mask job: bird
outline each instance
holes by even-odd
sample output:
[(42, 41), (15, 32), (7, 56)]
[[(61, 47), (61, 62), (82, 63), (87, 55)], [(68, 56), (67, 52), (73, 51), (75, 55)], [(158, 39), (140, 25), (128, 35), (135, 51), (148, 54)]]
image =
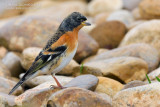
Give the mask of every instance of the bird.
[(85, 26), (89, 26), (91, 25), (88, 21), (87, 23), (87, 18), (79, 12), (73, 12), (65, 18), (59, 26), (55, 33), (53, 35), (48, 41), (45, 47), (41, 50), (39, 54), (35, 59), (31, 66), (25, 73), (21, 79), (19, 81), (11, 90), (9, 93), (10, 96), (19, 86), (20, 86), (26, 81), (27, 81), (39, 75), (47, 74), (51, 74), (53, 78), (57, 84), (57, 87), (63, 88), (63, 87), (57, 79), (56, 80), (55, 74), (63, 69), (73, 58), (77, 50), (78, 44), (78, 33), (81, 28)]

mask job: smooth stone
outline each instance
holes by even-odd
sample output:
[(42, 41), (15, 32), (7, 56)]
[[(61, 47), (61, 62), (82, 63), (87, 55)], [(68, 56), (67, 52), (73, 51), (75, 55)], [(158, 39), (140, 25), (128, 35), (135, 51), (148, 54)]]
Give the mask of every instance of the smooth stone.
[(142, 16), (141, 16), (139, 8), (138, 7), (136, 8), (133, 10), (132, 9), (132, 14), (135, 20), (142, 20)]
[[(66, 83), (64, 83), (66, 84), (62, 86), (65, 87), (77, 87), (86, 89), (91, 90), (95, 90), (96, 87), (98, 83), (98, 78), (96, 76), (90, 75), (82, 75), (77, 77), (76, 77), (70, 81)], [(56, 81), (51, 80), (53, 81), (48, 81), (41, 84), (35, 87), (35, 88), (39, 88), (37, 89), (45, 87), (50, 87), (52, 85), (58, 86), (57, 85), (55, 82)], [(61, 79), (56, 78), (59, 80)], [(56, 77), (58, 77), (57, 75)]]
[(88, 34), (82, 31), (80, 31), (78, 35), (78, 44), (79, 42), (78, 48), (74, 57), (75, 61), (80, 62), (84, 59), (92, 55), (96, 54), (96, 52), (97, 52), (99, 48), (99, 44)]
[(134, 17), (133, 19), (132, 13), (126, 10), (119, 10), (117, 11), (116, 11), (110, 14), (106, 19), (108, 21), (119, 21), (126, 25), (126, 27), (129, 27), (132, 22), (134, 22)]
[[(148, 74), (149, 79), (153, 81), (156, 80), (157, 81), (156, 77), (160, 78), (160, 67), (158, 67), (158, 68), (154, 70)], [(146, 79), (147, 81), (147, 78)]]
[(132, 10), (136, 8), (137, 6), (138, 8), (138, 6), (141, 1), (142, 0), (123, 0), (123, 7), (128, 10)]
[(96, 86), (95, 92), (99, 92), (104, 93), (110, 96), (111, 97), (112, 97), (119, 91), (123, 88), (123, 84), (122, 84), (119, 82), (115, 80), (105, 77), (98, 77), (99, 81), (97, 87)]
[[(66, 17), (73, 12), (79, 12), (85, 15), (86, 15), (87, 11), (86, 12), (87, 8), (87, 3), (84, 1), (71, 0), (69, 1), (61, 1), (57, 0), (59, 1), (55, 0), (57, 1), (49, 1), (49, 3), (46, 3), (46, 7), (43, 2), (41, 3), (38, 4), (37, 2), (37, 5), (40, 5), (40, 6), (40, 8), (36, 9), (32, 8), (34, 9), (30, 9), (24, 13), (26, 14), (24, 15), (35, 16), (45, 16), (47, 18), (51, 18), (53, 20), (58, 20), (56, 21), (60, 22)], [(48, 2), (46, 0), (44, 1)], [(42, 4), (42, 7), (41, 5), (39, 4)], [(43, 6), (44, 4), (44, 8)]]
[(139, 5), (139, 10), (141, 15), (143, 19), (160, 19), (160, 5), (159, 7), (160, 3), (159, 0), (142, 0)]
[[(57, 86), (56, 82), (55, 81), (51, 75), (41, 75), (43, 76), (38, 76), (32, 79), (25, 82), (24, 84), (30, 87), (34, 87), (46, 82), (51, 82), (53, 86), (54, 85)], [(73, 77), (61, 76), (56, 75), (55, 77), (57, 78), (57, 79), (61, 84), (63, 86), (69, 82), (73, 79), (75, 79)]]
[(160, 44), (159, 46), (160, 42), (160, 20), (150, 20), (152, 21), (148, 21), (137, 26), (130, 30), (125, 36), (120, 45), (121, 47), (124, 46), (131, 44), (140, 43), (145, 43), (149, 44), (157, 49), (160, 55)]
[[(0, 77), (0, 92), (2, 92), (8, 94), (11, 90), (16, 84), (16, 82), (12, 80), (7, 79), (3, 77)], [(20, 87), (16, 89), (14, 93), (13, 91), (13, 95), (18, 95), (22, 93), (23, 91), (21, 87)]]
[[(28, 9), (24, 12), (24, 15), (28, 15), (28, 14), (36, 13), (37, 11), (39, 11), (39, 10), (44, 10), (44, 9), (51, 7), (57, 4), (60, 4), (61, 2), (53, 1), (53, 0), (39, 0), (39, 1), (37, 1), (36, 3), (34, 3), (34, 5), (31, 6), (32, 7)], [(34, 15), (34, 14), (33, 14)], [(35, 15), (36, 15), (36, 14)]]
[(128, 30), (130, 30), (139, 25), (147, 21), (145, 20), (138, 20), (136, 21), (135, 21), (129, 25)]
[(7, 54), (8, 50), (4, 47), (3, 46), (1, 47), (0, 45), (0, 59), (1, 59)]
[(99, 95), (103, 98), (103, 99), (108, 101), (108, 104), (109, 102), (111, 106), (112, 104), (112, 98), (108, 95), (104, 93), (96, 92), (95, 93)]
[(124, 90), (130, 88), (137, 87), (138, 86), (142, 86), (148, 84), (148, 83), (142, 81), (136, 80), (130, 82), (126, 84), (125, 84), (122, 90)]
[(3, 43), (2, 46), (4, 45), (11, 50), (18, 51), (23, 51), (25, 48), (30, 47), (41, 47), (41, 48), (45, 46), (48, 40), (54, 33), (57, 29), (59, 25), (59, 22), (56, 21), (51, 18), (43, 16), (22, 16), (17, 18), (9, 20), (7, 23), (0, 28), (0, 38), (4, 40), (2, 41), (7, 41)]
[(103, 48), (99, 48), (96, 54), (97, 55), (93, 55), (89, 57), (88, 57), (81, 62), (84, 63), (89, 61), (93, 59), (98, 55), (105, 52), (109, 51), (109, 49)]
[(149, 68), (149, 72), (150, 72), (155, 69), (156, 69), (159, 63), (159, 58), (160, 60), (158, 52), (154, 47), (147, 44), (143, 44), (139, 43), (138, 44), (134, 44), (126, 46), (120, 47), (116, 49), (111, 50), (98, 55), (93, 58), (89, 59), (85, 59), (82, 63), (90, 62), (94, 61), (98, 61), (102, 60), (116, 57), (127, 56), (136, 57), (142, 59), (147, 62)]
[(85, 63), (84, 66), (94, 67), (98, 69), (100, 69), (104, 76), (112, 78), (121, 82), (127, 83), (134, 80), (144, 80), (146, 76), (146, 74), (148, 71), (148, 67), (147, 63), (143, 60), (138, 58), (132, 57), (114, 57), (116, 58), (105, 59), (107, 60), (96, 61)]
[(107, 48), (109, 49), (116, 48), (119, 44), (125, 35), (125, 34), (127, 31), (127, 29), (124, 24), (118, 21), (108, 21), (110, 22), (105, 22), (96, 26), (89, 34), (97, 41), (101, 49), (102, 48)]
[(88, 74), (89, 75), (83, 75), (76, 77), (70, 81), (70, 82), (63, 86), (66, 87), (77, 87), (86, 89), (91, 90), (95, 90), (96, 87), (98, 83), (98, 78), (96, 76)]
[(146, 85), (130, 88), (123, 90), (119, 92), (114, 96), (113, 100), (112, 104), (113, 102), (113, 107), (128, 107), (126, 106), (134, 107), (132, 106), (137, 107), (158, 107), (160, 106), (159, 102), (160, 98), (159, 95), (160, 97), (160, 84), (159, 82), (155, 82), (157, 83), (154, 83)]
[(5, 77), (8, 79), (12, 81), (16, 81), (14, 82), (18, 83), (20, 79), (15, 77)]
[(111, 0), (113, 1), (107, 0), (91, 0), (93, 1), (89, 2), (88, 7), (88, 11), (89, 15), (94, 16), (100, 13), (105, 12), (111, 12), (121, 9), (123, 4), (122, 1), (123, 0)]
[(3, 57), (2, 61), (7, 68), (8, 66), (9, 71), (10, 69), (11, 76), (15, 77), (19, 77), (19, 73), (20, 75), (23, 71), (24, 73), (24, 70), (21, 65), (20, 62), (21, 59), (20, 56), (13, 52), (8, 52), (4, 58)]
[(21, 64), (25, 70), (28, 70), (34, 61), (35, 59), (38, 55), (42, 49), (43, 48), (34, 47), (31, 47), (24, 49), (22, 53)]
[[(48, 101), (48, 98), (52, 95), (57, 91), (62, 90), (62, 91), (68, 89), (67, 87), (72, 87), (76, 88), (77, 87), (88, 89), (96, 89), (93, 87), (97, 87), (95, 86), (98, 82), (98, 78), (94, 77), (96, 76), (90, 75), (83, 75), (85, 76), (81, 76), (77, 77), (71, 81), (66, 85), (63, 86), (67, 88), (61, 89), (57, 88), (53, 89), (49, 86), (53, 85), (53, 81), (49, 81), (41, 84), (37, 86), (34, 88), (30, 89), (26, 91), (22, 94), (18, 96), (15, 98), (15, 102), (17, 105), (18, 106), (29, 107), (27, 106), (33, 107), (33, 106), (35, 107), (46, 106)], [(83, 90), (85, 89), (81, 89)]]
[(86, 107), (90, 106), (91, 107), (111, 107), (110, 102), (107, 102), (109, 101), (103, 99), (102, 97), (95, 93), (91, 91), (84, 89), (72, 87), (73, 88), (67, 88), (63, 90), (57, 92), (53, 94), (52, 95), (49, 99), (47, 103), (47, 106), (50, 107)]
[(97, 76), (102, 76), (103, 75), (100, 69), (92, 68), (94, 67), (83, 66), (83, 70), (81, 64), (80, 66), (74, 67), (73, 70), (74, 71), (72, 75), (75, 77), (79, 76), (80, 75), (87, 74), (91, 74)]
[(15, 107), (15, 105), (16, 105), (14, 101), (15, 97), (16, 96), (13, 96), (3, 93), (0, 92), (0, 107)]
[(15, 0), (11, 1), (0, 1), (0, 11), (1, 9), (0, 14), (0, 19), (8, 18), (11, 17), (15, 16), (20, 15), (32, 5), (37, 1), (40, 1), (38, 0)]
[(42, 107), (46, 106), (48, 99), (53, 93), (61, 89), (56, 88), (58, 89), (51, 89), (50, 86), (42, 85), (44, 86), (38, 86), (34, 88), (30, 89), (26, 91), (22, 94), (18, 96), (15, 98), (15, 102), (18, 107)]
[(0, 77), (10, 77), (11, 75), (11, 74), (8, 68), (3, 64), (1, 60), (0, 61)]
[(109, 51), (109, 49), (103, 48), (99, 48), (98, 52), (97, 50), (97, 55), (101, 54), (102, 53)]
[(106, 22), (106, 20), (111, 13), (103, 12), (104, 13), (100, 13), (95, 16), (93, 20), (96, 25), (101, 24), (105, 22)]

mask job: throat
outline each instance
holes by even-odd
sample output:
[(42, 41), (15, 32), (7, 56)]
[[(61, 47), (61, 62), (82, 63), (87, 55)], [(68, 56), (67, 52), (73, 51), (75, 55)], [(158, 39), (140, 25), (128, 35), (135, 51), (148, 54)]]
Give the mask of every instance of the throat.
[(80, 30), (75, 29), (71, 32), (72, 31), (68, 32), (67, 33), (68, 37), (67, 35), (67, 41), (68, 51), (70, 52), (74, 51), (78, 44), (78, 31)]

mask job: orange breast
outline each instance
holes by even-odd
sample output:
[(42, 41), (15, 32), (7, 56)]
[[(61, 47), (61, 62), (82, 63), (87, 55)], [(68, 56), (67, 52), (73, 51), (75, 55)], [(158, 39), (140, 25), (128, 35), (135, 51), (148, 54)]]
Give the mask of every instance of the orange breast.
[(67, 32), (59, 38), (57, 42), (56, 42), (50, 47), (53, 49), (57, 47), (62, 45), (66, 45), (68, 49), (67, 48), (68, 51), (66, 52), (72, 52), (76, 47), (78, 40), (78, 32), (79, 30), (78, 29), (74, 29), (71, 33), (71, 31)]

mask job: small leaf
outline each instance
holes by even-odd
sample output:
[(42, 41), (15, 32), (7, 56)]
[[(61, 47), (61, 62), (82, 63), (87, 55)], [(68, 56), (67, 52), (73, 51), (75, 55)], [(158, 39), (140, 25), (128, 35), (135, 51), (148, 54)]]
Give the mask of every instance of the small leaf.
[(150, 84), (151, 84), (151, 80), (149, 78), (147, 74), (146, 75), (147, 79)]
[(156, 76), (157, 81), (159, 81), (160, 83), (160, 79)]
[(80, 68), (80, 74), (82, 74), (83, 70), (83, 63)]

